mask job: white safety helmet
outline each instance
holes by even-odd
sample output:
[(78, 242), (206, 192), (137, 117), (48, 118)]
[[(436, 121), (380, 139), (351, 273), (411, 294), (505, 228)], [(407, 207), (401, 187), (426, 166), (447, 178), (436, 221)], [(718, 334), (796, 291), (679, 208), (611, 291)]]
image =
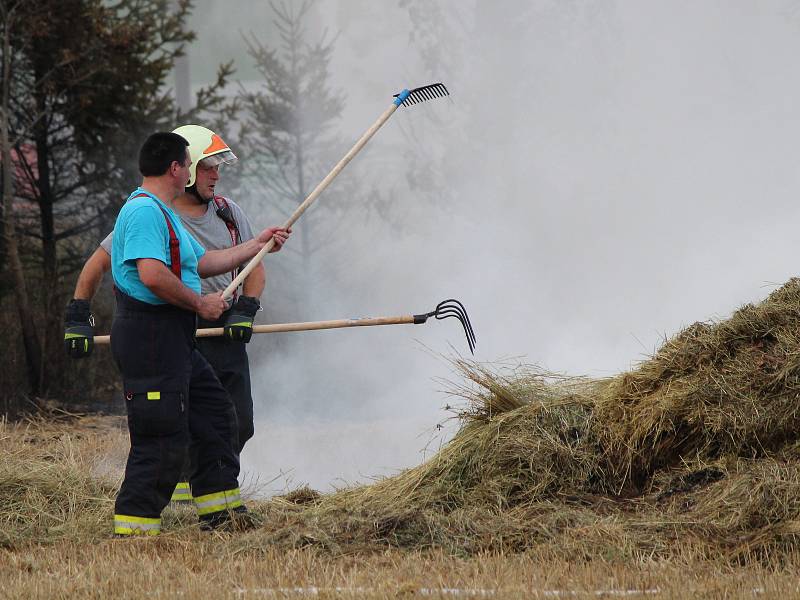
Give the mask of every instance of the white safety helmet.
[(188, 150), (192, 161), (190, 168), (190, 178), (186, 187), (194, 186), (196, 179), (196, 168), (201, 161), (204, 166), (212, 167), (219, 164), (232, 164), (238, 160), (236, 156), (218, 134), (204, 127), (197, 125), (185, 125), (175, 129), (173, 132), (183, 137), (189, 142)]

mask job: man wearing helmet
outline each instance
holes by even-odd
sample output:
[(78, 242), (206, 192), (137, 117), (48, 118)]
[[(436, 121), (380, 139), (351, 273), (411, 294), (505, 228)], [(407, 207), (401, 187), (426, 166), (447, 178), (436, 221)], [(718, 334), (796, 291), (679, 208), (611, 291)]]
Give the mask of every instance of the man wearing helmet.
[[(245, 242), (254, 237), (249, 219), (234, 201), (215, 194), (221, 167), (236, 162), (237, 157), (219, 135), (200, 125), (184, 125), (173, 131), (187, 140), (192, 163), (189, 169), (190, 176), (185, 192), (174, 200), (174, 206), (187, 230), (208, 250), (224, 249)], [(248, 358), (245, 346), (251, 339), (254, 318), (261, 305), (259, 300), (265, 285), (264, 265), (259, 264), (248, 276), (229, 302), (228, 308), (219, 319), (212, 321), (199, 318), (198, 327), (224, 327), (224, 337), (198, 338), (196, 342), (198, 349), (208, 361), (232, 400), (237, 414), (238, 436), (237, 456), (254, 433), (253, 409)], [(86, 263), (78, 279), (73, 299), (67, 309), (65, 343), (69, 355), (79, 358), (91, 354), (93, 330), (90, 324), (89, 302), (98, 289), (104, 275), (111, 267), (112, 234), (109, 234)], [(206, 294), (223, 291), (237, 274), (236, 270), (202, 280), (202, 293)], [(187, 468), (173, 495), (173, 500), (191, 500)]]

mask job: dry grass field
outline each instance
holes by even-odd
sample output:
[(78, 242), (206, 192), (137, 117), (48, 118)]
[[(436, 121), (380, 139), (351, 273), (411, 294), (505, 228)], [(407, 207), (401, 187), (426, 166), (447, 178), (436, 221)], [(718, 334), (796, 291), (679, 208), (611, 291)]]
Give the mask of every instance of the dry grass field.
[(230, 598), (271, 597), (569, 597), (717, 598), (800, 597), (800, 281), (792, 280), (759, 305), (747, 305), (723, 322), (694, 324), (664, 344), (654, 356), (630, 372), (602, 380), (557, 377), (528, 367), (508, 372), (456, 360), (464, 379), (452, 389), (462, 400), (462, 426), (456, 437), (426, 463), (375, 483), (321, 495), (308, 488), (249, 504), (259, 526), (247, 532), (202, 533), (190, 508), (169, 506), (160, 538), (123, 540), (109, 538), (113, 501), (127, 447), (123, 420), (110, 417), (37, 420), (0, 426), (0, 597)]

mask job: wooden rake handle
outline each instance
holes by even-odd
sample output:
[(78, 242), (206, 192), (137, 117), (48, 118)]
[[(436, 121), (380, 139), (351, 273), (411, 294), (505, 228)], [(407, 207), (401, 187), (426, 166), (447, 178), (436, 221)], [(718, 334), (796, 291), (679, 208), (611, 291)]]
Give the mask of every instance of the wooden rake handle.
[[(419, 316), (409, 315), (403, 316), (363, 318), (292, 323), (259, 325), (253, 326), (253, 333), (279, 333), (357, 327), (405, 324), (419, 324), (424, 322)], [(218, 337), (223, 335), (224, 327), (202, 329), (196, 330), (196, 337)], [(106, 345), (110, 343), (110, 335), (94, 336), (94, 345)]]
[[(405, 99), (404, 95), (402, 99), (398, 98), (392, 104), (363, 135), (331, 171), (314, 189), (287, 220), (283, 227), (287, 229), (291, 227), (307, 209), (374, 135), (389, 118)], [(250, 261), (223, 291), (223, 298), (229, 299), (241, 283), (259, 263), (263, 258), (275, 245), (274, 239), (270, 239), (262, 249)]]

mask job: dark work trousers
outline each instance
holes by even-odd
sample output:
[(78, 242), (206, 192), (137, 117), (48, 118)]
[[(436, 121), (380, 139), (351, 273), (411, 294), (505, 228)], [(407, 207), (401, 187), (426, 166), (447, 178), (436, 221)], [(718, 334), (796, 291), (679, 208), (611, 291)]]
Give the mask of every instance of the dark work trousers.
[(180, 475), (188, 447), (197, 459), (190, 479), (194, 496), (201, 496), (238, 489), (239, 462), (235, 411), (229, 397), (206, 360), (195, 348), (194, 335), (196, 320), (194, 313), (169, 305), (151, 305), (134, 299), (117, 290), (117, 306), (112, 327), (112, 354), (122, 374), (131, 444), (123, 482), (115, 504), (115, 514), (153, 519), (158, 517), (169, 501)]
[[(253, 404), (248, 357), (245, 343), (229, 340), (223, 337), (197, 338), (197, 348), (210, 364), (223, 386), (229, 394), (236, 410), (238, 427), (238, 446), (236, 454), (240, 454), (246, 442), (254, 436)], [(224, 312), (218, 321), (207, 321), (199, 318), (198, 328), (212, 328), (223, 327), (231, 310)]]

